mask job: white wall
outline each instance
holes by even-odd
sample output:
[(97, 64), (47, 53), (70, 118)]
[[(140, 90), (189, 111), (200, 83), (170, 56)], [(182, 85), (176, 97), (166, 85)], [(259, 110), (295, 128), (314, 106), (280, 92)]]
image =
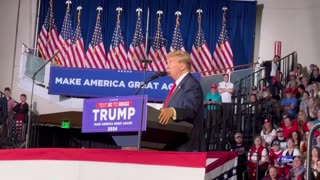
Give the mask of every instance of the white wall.
[[(320, 31), (320, 0), (258, 0), (258, 4), (264, 5), (261, 17), (256, 19), (262, 19), (257, 24), (261, 23), (261, 27), (257, 29), (254, 59), (257, 60), (259, 56), (262, 60), (272, 58), (274, 41), (280, 39), (283, 43), (283, 48), (282, 55), (286, 55), (294, 51), (298, 52), (299, 62), (305, 65), (312, 63), (320, 65), (318, 58), (320, 55), (320, 50), (318, 44), (320, 37), (318, 34)], [(21, 0), (20, 15), (18, 22), (18, 30), (17, 43), (15, 43), (15, 36), (17, 19), (18, 5), (19, 0), (0, 0), (0, 21), (1, 25), (0, 32), (0, 64), (0, 89), (12, 85), (14, 99), (19, 99), (19, 94), (26, 93), (30, 98), (30, 93), (24, 89), (19, 87), (17, 83), (19, 75), (21, 51), (22, 42), (31, 47), (33, 46), (34, 21), (36, 14), (36, 6), (37, 0)], [(70, 109), (57, 105), (53, 102), (36, 96), (34, 100), (38, 103), (37, 109), (41, 114), (50, 112), (67, 111)], [(14, 59), (14, 47), (17, 47), (15, 62)]]
[(278, 40), (282, 41), (282, 56), (286, 55), (296, 50), (298, 54), (298, 61), (304, 65), (308, 65), (312, 63), (320, 65), (320, 61), (318, 59), (320, 56), (319, 46), (320, 38), (319, 34), (320, 30), (320, 0), (258, 0), (258, 4), (263, 4), (264, 6), (261, 19), (261, 25), (260, 38), (260, 46), (255, 55), (255, 58), (260, 57), (262, 60), (267, 59), (271, 59), (274, 53), (273, 51), (274, 41)]

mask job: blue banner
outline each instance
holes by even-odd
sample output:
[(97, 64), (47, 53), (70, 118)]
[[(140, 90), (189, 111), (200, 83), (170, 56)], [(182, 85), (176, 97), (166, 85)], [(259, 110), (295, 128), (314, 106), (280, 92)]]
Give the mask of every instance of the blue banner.
[[(55, 67), (51, 67), (50, 71), (49, 90), (49, 94), (72, 96), (83, 97), (97, 97), (120, 96), (127, 96), (134, 95), (143, 81), (144, 79), (144, 72), (140, 71), (118, 70), (95, 69), (75, 68)], [(144, 88), (145, 92), (148, 96), (148, 101), (164, 101), (170, 89), (173, 84), (173, 80), (170, 77), (166, 76), (165, 77), (161, 77), (147, 84)], [(146, 72), (146, 79), (148, 79), (152, 76), (158, 72)], [(193, 74), (199, 81), (200, 78), (200, 74)], [(141, 95), (143, 91), (142, 89), (139, 93)]]
[[(147, 105), (146, 103), (148, 98), (146, 95), (143, 100), (143, 96), (126, 96), (124, 97), (96, 98), (92, 99), (85, 99), (83, 107), (82, 130), (83, 133), (104, 132), (134, 132), (139, 131), (140, 127), (140, 122), (142, 123), (141, 130), (144, 131), (146, 130), (146, 121)], [(143, 102), (145, 103), (142, 105)]]

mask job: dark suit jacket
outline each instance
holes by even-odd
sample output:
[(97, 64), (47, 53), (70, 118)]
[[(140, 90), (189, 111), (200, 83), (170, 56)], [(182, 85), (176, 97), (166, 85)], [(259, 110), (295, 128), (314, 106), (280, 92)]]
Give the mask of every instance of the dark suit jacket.
[(204, 143), (205, 142), (204, 137), (204, 128), (203, 105), (202, 106), (203, 100), (203, 94), (202, 89), (199, 83), (189, 72), (182, 80), (173, 93), (166, 107), (173, 107), (176, 111), (176, 121), (186, 121), (193, 124), (193, 129), (189, 138), (186, 146), (188, 149), (188, 151), (203, 151), (205, 146)]

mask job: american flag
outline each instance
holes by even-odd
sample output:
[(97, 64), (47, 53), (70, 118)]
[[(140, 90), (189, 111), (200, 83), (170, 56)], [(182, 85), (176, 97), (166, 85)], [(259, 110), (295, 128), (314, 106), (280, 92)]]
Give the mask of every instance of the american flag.
[(141, 23), (141, 15), (142, 9), (138, 7), (137, 12), (138, 13), (137, 20), (134, 35), (133, 40), (129, 48), (127, 62), (128, 66), (127, 68), (131, 70), (141, 70), (143, 69), (140, 63), (140, 60), (148, 59), (147, 58), (145, 50), (145, 46), (143, 42), (143, 37)]
[(182, 12), (178, 11), (174, 14), (178, 17), (176, 17), (176, 22), (174, 31), (172, 40), (172, 44), (170, 48), (170, 51), (176, 51), (178, 50), (185, 51), (185, 49), (183, 45), (183, 43), (180, 27), (179, 16), (182, 14), (180, 13)]
[(224, 10), (223, 17), (222, 28), (215, 50), (213, 54), (213, 66), (216, 70), (217, 73), (223, 73), (233, 71), (233, 56), (232, 51), (227, 33), (226, 24), (226, 12), (227, 8), (225, 7), (222, 9)]
[(101, 23), (100, 25), (102, 7), (100, 5), (97, 9), (98, 12), (97, 15), (95, 27), (91, 42), (90, 41), (89, 47), (86, 53), (86, 61), (89, 68), (96, 68), (105, 69), (106, 67), (106, 56), (101, 29)]
[(37, 47), (43, 59), (49, 59), (58, 51), (57, 48), (58, 47), (60, 46), (59, 41), (59, 37), (57, 29), (54, 21), (53, 10), (53, 4), (52, 0), (50, 0), (50, 5), (46, 15), (44, 23), (42, 26), (37, 42)]
[(70, 13), (70, 7), (71, 1), (69, 0), (67, 1), (66, 2), (67, 6), (66, 11), (63, 22), (61, 32), (59, 36), (59, 44), (62, 46), (58, 46), (58, 48), (60, 52), (58, 55), (59, 61), (60, 62), (62, 66), (70, 67), (74, 67), (74, 65), (71, 60), (71, 58), (68, 53), (68, 51), (71, 41), (72, 33), (72, 29)]
[(236, 152), (215, 152), (211, 153), (207, 153), (207, 157), (206, 173), (205, 178), (207, 180), (236, 180), (237, 178), (238, 153)]
[(274, 56), (278, 56), (281, 57), (282, 43), (281, 41), (275, 41), (274, 44)]
[(122, 32), (121, 34), (120, 20), (120, 16), (122, 9), (123, 8), (118, 7), (117, 10), (118, 11), (117, 20), (114, 32), (112, 38), (109, 51), (107, 57), (107, 65), (109, 69), (126, 69), (126, 54), (125, 45), (123, 39)]
[(162, 10), (157, 12), (158, 16), (158, 21), (157, 28), (154, 40), (150, 49), (149, 55), (149, 59), (150, 59), (153, 61), (150, 65), (150, 69), (153, 71), (165, 71), (166, 67), (166, 57), (167, 53), (165, 43), (165, 41), (162, 34), (161, 25), (161, 14), (163, 14)]
[(197, 10), (198, 16), (198, 31), (195, 42), (192, 47), (191, 51), (192, 67), (193, 71), (196, 72), (200, 73), (203, 72), (202, 75), (208, 75), (213, 74), (209, 71), (212, 69), (212, 57), (204, 36), (203, 31), (201, 25), (201, 16), (202, 10), (200, 9)]
[(74, 35), (72, 39), (71, 45), (68, 53), (69, 53), (72, 58), (71, 59), (72, 64), (75, 65), (72, 67), (84, 68), (85, 66), (85, 62), (84, 47), (82, 35), (81, 30), (80, 19), (81, 11), (82, 7), (80, 6), (77, 7), (78, 13), (78, 15), (77, 26), (75, 30)]

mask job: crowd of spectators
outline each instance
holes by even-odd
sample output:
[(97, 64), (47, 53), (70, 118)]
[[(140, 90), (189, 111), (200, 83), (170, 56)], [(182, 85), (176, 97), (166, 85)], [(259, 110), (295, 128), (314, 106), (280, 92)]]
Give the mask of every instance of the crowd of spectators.
[(25, 137), (26, 126), (28, 118), (29, 107), (27, 101), (26, 103), (27, 97), (25, 94), (21, 94), (20, 97), (20, 103), (16, 102), (12, 97), (11, 99), (11, 89), (7, 87), (4, 90), (3, 98), (2, 96), (0, 99), (0, 137), (2, 141), (6, 141), (16, 146), (18, 146), (24, 141)]
[[(239, 156), (238, 179), (243, 179), (243, 173), (247, 171), (248, 179), (265, 179), (305, 179), (307, 144), (310, 129), (316, 124), (320, 123), (320, 80), (319, 67), (313, 64), (309, 66), (308, 72), (303, 72), (302, 64), (298, 64), (294, 71), (289, 72), (288, 82), (284, 83), (281, 79), (281, 74), (277, 65), (280, 59), (277, 55), (272, 61), (264, 62), (260, 65), (266, 68), (266, 86), (260, 89), (256, 87), (252, 87), (251, 92), (248, 98), (248, 102), (254, 104), (260, 103), (260, 107), (255, 109), (255, 113), (259, 114), (263, 112), (268, 114), (259, 119), (262, 125), (259, 129), (260, 134), (252, 140), (253, 144), (251, 146), (243, 143), (243, 134), (239, 132), (235, 134), (234, 138), (235, 144), (232, 148), (233, 151), (239, 152)], [(312, 166), (312, 179), (320, 179), (320, 130), (313, 133)]]

